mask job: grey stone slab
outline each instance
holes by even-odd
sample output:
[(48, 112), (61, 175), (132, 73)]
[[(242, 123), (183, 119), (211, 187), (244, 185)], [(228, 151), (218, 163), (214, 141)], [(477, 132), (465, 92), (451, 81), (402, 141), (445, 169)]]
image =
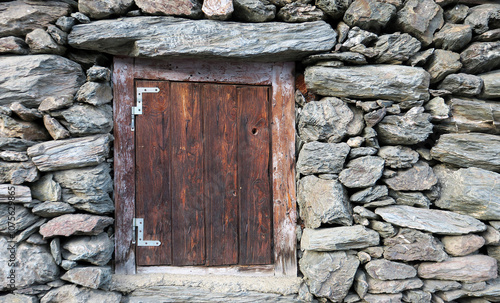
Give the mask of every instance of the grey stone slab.
[(377, 232), (360, 225), (355, 225), (351, 227), (338, 227), (318, 229), (304, 229), (301, 242), (301, 248), (306, 250), (323, 251), (346, 250), (364, 248), (371, 246), (375, 246), (379, 244), (379, 236)]

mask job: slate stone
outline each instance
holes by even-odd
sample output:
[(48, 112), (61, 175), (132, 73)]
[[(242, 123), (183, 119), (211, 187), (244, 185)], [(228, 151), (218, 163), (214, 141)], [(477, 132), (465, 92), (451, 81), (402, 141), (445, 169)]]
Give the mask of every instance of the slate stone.
[(344, 14), (353, 1), (351, 0), (316, 0), (315, 5), (322, 10), (333, 19), (341, 19)]
[(369, 303), (400, 303), (403, 295), (400, 293), (397, 294), (367, 294), (364, 298), (365, 301)]
[(369, 275), (367, 278), (368, 285), (368, 289), (369, 293), (376, 294), (388, 293), (389, 294), (393, 293), (397, 294), (405, 290), (422, 288), (423, 284), (422, 280), (415, 278), (408, 279), (402, 280), (393, 280), (385, 281), (372, 278)]
[(10, 108), (12, 111), (14, 113), (20, 118), (24, 121), (34, 121), (42, 118), (41, 112), (37, 111), (39, 110), (26, 108), (25, 106), (18, 102), (15, 102), (10, 104)]
[(27, 148), (36, 144), (38, 142), (15, 138), (0, 137), (0, 150), (15, 151), (20, 152), (24, 152), (28, 149)]
[(397, 145), (399, 146), (384, 146), (379, 150), (378, 155), (385, 160), (385, 165), (394, 168), (410, 168), (418, 161), (419, 157), (418, 153), (408, 147)]
[[(43, 284), (57, 279), (59, 275), (59, 267), (55, 264), (49, 251), (43, 246), (34, 245), (25, 243), (21, 243), (17, 245), (15, 254), (17, 263), (15, 267), (15, 288), (19, 289), (38, 284)], [(6, 253), (0, 255), (0, 267), (2, 270), (2, 277), (8, 277), (12, 268), (9, 264), (10, 254), (7, 254), (9, 245), (12, 245), (6, 237), (0, 237), (0, 249)], [(0, 289), (3, 291), (12, 290), (8, 285), (10, 283), (10, 279), (2, 279), (0, 282)]]
[(25, 295), (21, 294), (5, 294), (7, 295), (0, 296), (0, 303), (39, 303), (38, 299), (34, 296)]
[(23, 39), (17, 37), (11, 36), (7, 37), (4, 37), (0, 38), (0, 54), (12, 54), (25, 55), (29, 53), (28, 47), (24, 41)]
[(30, 48), (31, 53), (36, 54), (51, 54), (62, 55), (66, 52), (66, 48), (56, 43), (52, 38), (45, 30), (41, 29), (36, 29), (26, 35), (26, 42)]
[(47, 28), (47, 32), (57, 44), (62, 45), (66, 45), (67, 43), (67, 36), (68, 34), (60, 29), (54, 25), (49, 25)]
[(480, 97), (482, 98), (491, 99), (500, 98), (500, 71), (492, 71), (484, 74), (480, 74), (479, 77), (483, 80), (484, 86), (483, 85), (483, 90)]
[(453, 236), (446, 236), (441, 239), (447, 253), (452, 256), (465, 256), (473, 253), (480, 249), (485, 243), (484, 238), (480, 236), (472, 234), (467, 235)]
[[(296, 24), (290, 23), (242, 23), (207, 20), (192, 20), (169, 17), (133, 17), (116, 20), (104, 20), (91, 23), (87, 25), (78, 25), (74, 27), (68, 38), (71, 46), (78, 49), (95, 50), (115, 55), (124, 55), (146, 57), (167, 57), (173, 55), (180, 57), (197, 57), (205, 59), (210, 57), (240, 59), (293, 61), (310, 54), (330, 50), (336, 42), (336, 33), (327, 23), (320, 21)], [(172, 31), (177, 34), (172, 36)], [(105, 37), (101, 34), (106, 33)]]
[(404, 302), (417, 303), (431, 303), (432, 295), (429, 293), (424, 291), (418, 290), (408, 290), (403, 293), (403, 300)]
[(77, 63), (62, 57), (55, 55), (31, 55), (29, 56), (6, 56), (0, 57), (0, 68), (3, 72), (0, 75), (0, 105), (5, 105), (16, 101), (21, 103), (27, 107), (37, 107), (44, 98), (51, 96), (73, 95), (83, 83), (84, 77), (81, 67)]
[(377, 186), (370, 187), (357, 192), (352, 195), (351, 195), (350, 199), (352, 202), (365, 203), (371, 202), (388, 195), (388, 190), (386, 186), (384, 185), (375, 185)]
[(323, 173), (331, 173), (335, 174), (340, 172), (342, 169), (346, 158), (350, 150), (349, 146), (345, 143), (323, 143), (314, 141), (305, 144), (302, 148), (297, 161), (297, 171), (304, 175)]
[(75, 208), (70, 205), (70, 204), (63, 202), (43, 202), (45, 203), (41, 203), (33, 208), (32, 211), (35, 215), (37, 215), (41, 217), (56, 217), (61, 215), (73, 213), (75, 212)]
[(446, 104), (444, 99), (441, 97), (435, 97), (427, 102), (424, 107), (426, 111), (430, 112), (431, 116), (432, 121), (440, 121), (449, 118), (450, 114), (450, 107)]
[(444, 18), (446, 22), (455, 24), (462, 23), (468, 15), (469, 7), (463, 4), (457, 4), (444, 10)]
[(307, 229), (308, 228), (318, 228), (322, 223), (346, 225), (352, 225), (352, 211), (346, 191), (339, 181), (335, 180), (323, 180), (313, 176), (306, 176), (299, 181), (298, 186), (298, 190), (297, 201), (300, 208), (300, 215)]
[(66, 241), (62, 246), (63, 247), (62, 254), (64, 259), (72, 261), (85, 261), (94, 265), (103, 266), (107, 264), (111, 259), (114, 249), (114, 241), (108, 237), (107, 233), (103, 232), (95, 236), (83, 236), (73, 237)]
[(474, 167), (455, 171), (446, 168), (445, 166), (440, 165), (434, 167), (434, 171), (438, 178), (441, 189), (441, 193), (440, 198), (434, 201), (435, 205), (444, 209), (448, 209), (461, 214), (466, 214), (481, 220), (500, 220), (500, 190), (497, 185), (500, 180), (500, 174)]
[(379, 236), (377, 232), (360, 225), (353, 225), (355, 226), (343, 227), (338, 227), (318, 229), (304, 229), (301, 241), (301, 249), (305, 250), (324, 251), (329, 251), (344, 250), (365, 248), (371, 246), (375, 246), (379, 244)]
[(367, 127), (372, 127), (374, 126), (382, 120), (385, 116), (387, 112), (386, 108), (382, 108), (368, 113), (364, 115), (364, 119)]
[(33, 182), (39, 179), (39, 173), (35, 165), (31, 161), (21, 162), (8, 162), (0, 161), (0, 183), (21, 184), (27, 182)]
[(432, 293), (440, 291), (447, 291), (459, 289), (462, 287), (462, 284), (456, 281), (436, 280), (429, 279), (425, 279), (424, 282), (423, 290)]
[(352, 148), (357, 148), (361, 147), (361, 145), (365, 142), (365, 138), (359, 136), (357, 137), (353, 137), (348, 139), (346, 143), (347, 143), (348, 146)]
[(445, 253), (443, 245), (434, 237), (432, 235), (411, 229), (401, 228), (398, 234), (394, 237), (384, 239), (384, 257), (389, 260), (410, 261), (433, 261), (440, 262), (448, 258), (448, 255)]
[(354, 0), (347, 10), (344, 15), (343, 21), (350, 26), (358, 26), (365, 30), (378, 31), (385, 27), (388, 23), (396, 14), (396, 7), (390, 4), (376, 1), (377, 0)]
[(324, 252), (306, 251), (299, 262), (300, 270), (304, 275), (307, 284), (311, 293), (319, 297), (325, 297), (335, 302), (341, 302), (346, 296), (353, 282), (357, 270), (360, 263), (356, 256), (350, 255), (345, 252)]
[(61, 198), (61, 187), (58, 183), (53, 180), (53, 174), (48, 174), (43, 176), (36, 182), (31, 185), (31, 191), (32, 197), (41, 201), (59, 201)]
[(470, 99), (455, 97), (451, 97), (448, 102), (450, 109), (451, 107), (449, 119), (442, 120), (440, 124), (435, 127), (442, 132), (460, 133), (481, 132), (496, 134), (500, 134), (500, 103), (493, 101), (488, 101), (476, 99)]
[(101, 19), (109, 17), (115, 15), (122, 15), (131, 7), (134, 2), (133, 0), (79, 0), (78, 3), (78, 11), (89, 16), (90, 18), (97, 19)]
[(67, 109), (51, 113), (52, 116), (60, 119), (61, 124), (67, 128), (71, 135), (76, 136), (85, 136), (95, 134), (109, 133), (113, 126), (112, 106), (106, 104), (98, 106), (94, 106), (86, 104), (75, 104), (75, 105)]
[(112, 89), (109, 83), (87, 82), (79, 89), (75, 97), (76, 101), (87, 103), (96, 106), (104, 104), (111, 102), (113, 98)]
[(50, 137), (46, 130), (41, 126), (37, 123), (34, 122), (22, 121), (18, 119), (3, 115), (0, 115), (0, 136), (5, 137), (15, 137), (27, 140), (34, 140), (38, 141), (44, 140), (48, 140)]
[[(4, 235), (9, 234), (15, 234), (22, 231), (26, 229), (36, 222), (37, 222), (39, 218), (31, 213), (29, 209), (19, 204), (14, 204), (15, 218), (14, 220), (9, 220), (9, 216), (11, 216), (12, 211), (12, 207), (8, 204), (2, 203), (0, 206), (0, 234)], [(9, 225), (8, 222), (14, 223), (15, 225), (9, 229)]]
[(342, 44), (342, 48), (349, 49), (361, 44), (366, 46), (377, 39), (378, 37), (377, 35), (369, 31), (363, 30), (356, 26), (352, 28), (348, 31), (347, 37), (348, 39)]
[(82, 24), (87, 24), (91, 22), (89, 17), (84, 14), (80, 12), (76, 12), (71, 14), (71, 17), (75, 18), (76, 20), (77, 21)]
[(500, 137), (494, 135), (479, 133), (469, 133), (465, 134), (443, 134), (431, 150), (431, 154), (433, 158), (442, 162), (448, 163), (463, 167), (477, 167), (492, 171), (500, 172)]
[(402, 9), (398, 11), (397, 15), (396, 24), (402, 31), (410, 34), (418, 39), (422, 42), (422, 46), (427, 46), (432, 43), (433, 36), (434, 32), (442, 27), (444, 22), (443, 15), (443, 9), (432, 0), (408, 0)]
[(64, 95), (56, 98), (54, 97), (48, 97), (44, 99), (43, 99), (38, 108), (39, 112), (46, 112), (53, 111), (69, 107), (74, 104), (73, 103), (73, 96), (71, 95)]
[[(331, 62), (339, 61), (347, 63), (356, 64), (367, 64), (366, 57), (361, 54), (354, 52), (329, 52), (327, 53), (317, 54), (309, 56), (301, 62), (306, 65), (309, 65), (317, 62), (324, 63), (325, 60), (335, 60)], [(325, 66), (324, 64), (320, 66)]]
[(420, 207), (428, 208), (431, 204), (430, 200), (425, 195), (420, 192), (409, 192), (397, 191), (391, 190), (389, 193), (390, 196), (396, 200), (396, 204), (400, 205), (404, 205)]
[(436, 83), (444, 79), (447, 75), (458, 72), (462, 67), (461, 58), (459, 54), (448, 50), (436, 49), (425, 66), (425, 68), (429, 73), (431, 77), (430, 84)]
[(18, 185), (14, 186), (9, 184), (0, 184), (0, 203), (27, 203), (32, 201), (31, 191), (28, 186), (24, 186)]
[(430, 79), (429, 74), (422, 69), (405, 66), (383, 65), (369, 65), (367, 66), (356, 66), (339, 68), (317, 67), (307, 67), (305, 73), (305, 80), (308, 86), (309, 90), (320, 95), (361, 99), (383, 99), (399, 102), (407, 100), (429, 100), (428, 88)]
[(76, 19), (72, 17), (65, 16), (61, 16), (61, 17), (57, 19), (56, 24), (60, 29), (67, 33), (71, 31), (72, 27), (76, 24)]
[(375, 129), (379, 135), (378, 138), (381, 143), (392, 145), (413, 145), (425, 141), (432, 132), (433, 124), (429, 121), (432, 116), (428, 113), (424, 113), (424, 108), (420, 107), (414, 107), (402, 116), (388, 115), (380, 122), (375, 127)]
[(45, 238), (49, 238), (58, 236), (85, 235), (99, 235), (107, 226), (111, 225), (114, 221), (112, 218), (100, 216), (81, 214), (67, 214), (55, 218), (43, 225), (40, 229), (40, 234)]
[(418, 52), (414, 55), (410, 57), (407, 63), (413, 67), (418, 66), (424, 66), (427, 62), (434, 52), (435, 48), (430, 48), (426, 50)]
[(24, 162), (29, 160), (29, 159), (26, 152), (8, 151), (1, 151), (0, 154), (0, 159), (9, 162)]
[(62, 268), (66, 270), (69, 270), (76, 267), (77, 265), (78, 267), (78, 263), (76, 261), (62, 260), (61, 265)]
[(347, 133), (347, 127), (354, 118), (354, 114), (345, 102), (337, 98), (323, 98), (322, 100), (308, 103), (304, 106), (300, 115), (298, 125), (298, 131), (301, 139), (305, 142), (320, 140), (324, 140), (330, 142), (340, 142)]
[(405, 191), (419, 191), (428, 190), (437, 183), (438, 180), (433, 171), (431, 167), (425, 162), (419, 161), (410, 168), (402, 170), (399, 170), (395, 176), (391, 178), (386, 178), (383, 180), (387, 185), (390, 188), (394, 190)]
[(319, 21), (327, 18), (324, 12), (315, 6), (308, 4), (302, 4), (297, 2), (293, 2), (286, 5), (280, 9), (277, 15), (277, 19), (287, 22), (304, 22)]
[(96, 165), (103, 162), (109, 154), (110, 143), (113, 136), (109, 135), (99, 135), (81, 138), (68, 139), (64, 140), (52, 141), (41, 143), (28, 148), (28, 153), (39, 170), (44, 171), (62, 170)]
[(75, 284), (94, 289), (104, 289), (108, 286), (111, 281), (111, 276), (112, 272), (110, 267), (92, 267), (79, 267), (71, 269), (64, 274), (61, 279)]
[(431, 263), (423, 262), (418, 268), (418, 276), (425, 279), (434, 279), (458, 281), (470, 283), (485, 281), (497, 278), (497, 261), (493, 258), (483, 255), (473, 255), (465, 257), (455, 257), (439, 263)]
[(474, 38), (474, 41), (485, 42), (491, 42), (500, 39), (500, 28), (496, 28), (498, 29), (491, 30), (484, 33)]
[(460, 73), (458, 74), (452, 74), (447, 76), (441, 83), (437, 88), (451, 91), (454, 95), (465, 96), (474, 96), (480, 94), (482, 90), (483, 86), (483, 81), (480, 77), (472, 75)]
[(349, 188), (362, 188), (367, 187), (374, 186), (377, 181), (382, 175), (384, 167), (384, 161), (382, 158), (374, 156), (366, 156), (351, 160), (346, 164), (346, 169), (342, 170), (339, 176), (339, 180), (345, 186)]
[(456, 52), (462, 50), (472, 39), (472, 28), (468, 25), (446, 23), (440, 31), (435, 34), (433, 40), (435, 48), (441, 48), (445, 50), (454, 51)]
[(71, 7), (66, 3), (58, 1), (10, 1), (8, 2), (0, 2), (0, 31), (0, 36), (16, 36), (20, 37), (38, 28), (43, 28), (56, 21), (59, 17), (67, 15), (71, 12)]
[(144, 12), (155, 15), (162, 15), (183, 16), (187, 17), (198, 18), (202, 16), (202, 1), (196, 0), (163, 0), (159, 1), (155, 0), (136, 0), (135, 2), (138, 7)]
[(73, 284), (68, 284), (57, 288), (51, 289), (48, 293), (43, 296), (40, 303), (61, 303), (74, 301), (75, 302), (89, 302), (112, 303), (117, 303), (121, 302), (122, 295), (116, 292), (112, 292), (99, 290), (90, 289), (85, 287), (78, 287)]
[(500, 64), (500, 41), (495, 42), (477, 42), (473, 43), (460, 53), (460, 59), (463, 65), (462, 73), (466, 73), (475, 74), (484, 73), (497, 68)]
[(270, 21), (274, 19), (276, 14), (276, 7), (269, 2), (265, 0), (233, 0), (234, 10), (234, 15), (240, 20), (248, 22), (261, 22)]
[(43, 118), (44, 125), (47, 130), (52, 138), (55, 140), (65, 139), (70, 137), (70, 134), (68, 130), (63, 126), (60, 123), (57, 119), (53, 118), (49, 115), (44, 115)]
[(417, 208), (403, 205), (395, 205), (376, 209), (375, 213), (381, 216), (385, 221), (398, 226), (412, 228), (437, 234), (448, 235), (459, 235), (474, 232), (480, 232), (486, 230), (486, 225), (470, 216), (464, 215), (442, 210)]
[(59, 238), (54, 238), (50, 243), (50, 250), (53, 258), (56, 264), (60, 265), (62, 261), (61, 249), (60, 240)]
[(374, 220), (369, 221), (369, 227), (378, 232), (381, 237), (384, 238), (392, 237), (397, 234), (398, 230), (398, 228), (396, 228), (392, 225), (388, 223)]
[(493, 227), (489, 226), (487, 226), (487, 230), (485, 232), (481, 233), (481, 236), (484, 238), (485, 242), (484, 244), (487, 245), (500, 246), (500, 231), (499, 231)]
[(403, 263), (390, 261), (383, 259), (379, 259), (370, 262), (365, 265), (365, 269), (369, 276), (375, 279), (382, 280), (398, 280), (407, 279), (411, 278), (416, 277), (417, 273), (416, 269), (409, 265)]
[(88, 69), (86, 73), (87, 75), (87, 81), (92, 81), (97, 82), (104, 81), (102, 82), (110, 81), (111, 79), (111, 70), (108, 68), (100, 66), (95, 65)]
[(421, 48), (421, 44), (418, 40), (406, 33), (395, 33), (380, 36), (375, 44), (374, 49), (378, 54), (375, 58), (375, 63), (400, 64), (407, 60), (416, 54)]
[(368, 290), (368, 284), (366, 278), (366, 273), (362, 270), (358, 270), (356, 273), (353, 285), (353, 287), (356, 292), (359, 296), (360, 298), (364, 298), (367, 294)]
[(500, 4), (484, 4), (473, 7), (469, 9), (467, 17), (465, 19), (464, 23), (472, 26), (473, 29), (476, 34), (481, 34), (489, 30), (491, 25), (495, 24), (496, 22), (497, 26), (500, 21)]
[(352, 148), (349, 154), (349, 159), (353, 159), (365, 156), (371, 156), (376, 154), (378, 150), (377, 148), (371, 147), (360, 147), (358, 148)]

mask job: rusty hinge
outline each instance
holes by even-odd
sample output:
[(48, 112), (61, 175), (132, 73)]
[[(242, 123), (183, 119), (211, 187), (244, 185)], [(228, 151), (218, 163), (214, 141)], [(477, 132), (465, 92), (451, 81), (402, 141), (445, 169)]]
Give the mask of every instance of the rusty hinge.
[[(137, 246), (160, 246), (162, 242), (155, 240), (144, 240), (144, 219), (142, 218), (133, 218), (133, 230), (134, 232), (136, 227), (137, 229)], [(135, 234), (134, 234), (132, 242), (132, 244), (136, 244), (135, 239)]]
[(157, 87), (138, 87), (139, 88), (136, 88), (137, 105), (138, 106), (132, 107), (132, 111), (131, 118), (132, 116), (131, 123), (131, 130), (134, 131), (135, 129), (135, 115), (142, 115), (143, 111), (142, 104), (142, 94), (145, 93), (157, 93), (161, 90)]

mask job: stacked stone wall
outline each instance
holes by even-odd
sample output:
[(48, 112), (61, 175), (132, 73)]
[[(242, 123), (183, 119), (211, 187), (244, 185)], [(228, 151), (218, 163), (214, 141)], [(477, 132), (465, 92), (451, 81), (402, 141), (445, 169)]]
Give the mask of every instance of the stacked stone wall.
[(296, 149), (299, 275), (305, 280), (295, 298), (274, 296), (275, 301), (338, 302), (438, 302), (483, 303), (500, 301), (497, 261), (500, 255), (500, 5), (494, 1), (424, 0), (246, 0), (218, 1), (225, 4), (218, 12), (217, 1), (181, 0), (87, 0), (41, 1), (19, 0), (0, 3), (0, 293), (0, 302), (121, 302), (126, 296), (114, 290), (111, 282), (114, 242), (112, 99), (111, 69), (112, 55), (167, 58), (178, 57), (258, 61), (296, 61)]

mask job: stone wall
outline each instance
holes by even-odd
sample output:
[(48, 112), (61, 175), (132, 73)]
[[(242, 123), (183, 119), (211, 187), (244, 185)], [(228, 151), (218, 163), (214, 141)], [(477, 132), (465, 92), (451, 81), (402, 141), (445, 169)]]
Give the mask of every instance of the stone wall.
[[(428, 0), (236, 0), (232, 1), (164, 0), (86, 0), (42, 1), (20, 0), (0, 3), (0, 184), (0, 302), (120, 302), (123, 294), (111, 290), (113, 239), (112, 121), (111, 55), (168, 58), (172, 56), (260, 61), (287, 60), (297, 61), (296, 121), (297, 125), (297, 196), (299, 212), (299, 275), (305, 279), (296, 300), (327, 302), (500, 302), (497, 262), (500, 258), (500, 75), (500, 5), (490, 1)], [(221, 10), (213, 10), (217, 2), (226, 4)], [(289, 299), (272, 296), (274, 301)], [(234, 301), (246, 299), (237, 295)]]

